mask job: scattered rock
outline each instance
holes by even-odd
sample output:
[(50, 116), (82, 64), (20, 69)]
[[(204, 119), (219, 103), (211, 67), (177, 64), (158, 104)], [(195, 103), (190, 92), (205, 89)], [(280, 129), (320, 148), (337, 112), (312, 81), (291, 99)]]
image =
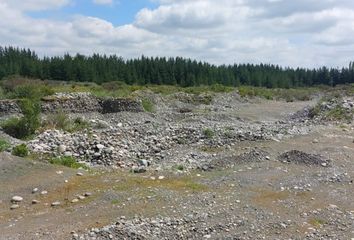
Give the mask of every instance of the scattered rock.
[(11, 200), (11, 202), (17, 203), (18, 202), (22, 202), (23, 200), (24, 199), (20, 196), (13, 196)]
[(17, 209), (20, 207), (18, 204), (14, 204), (10, 206), (11, 211), (12, 210)]
[(54, 207), (59, 206), (61, 203), (58, 201), (51, 203), (51, 206)]

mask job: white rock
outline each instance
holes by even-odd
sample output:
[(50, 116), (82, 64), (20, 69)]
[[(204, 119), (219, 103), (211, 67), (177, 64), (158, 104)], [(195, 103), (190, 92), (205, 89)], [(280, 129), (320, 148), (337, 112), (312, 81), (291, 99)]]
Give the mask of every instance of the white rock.
[(45, 191), (43, 191), (39, 194), (44, 195), (48, 194), (48, 192), (44, 190)]
[(97, 144), (96, 147), (100, 150), (104, 149), (105, 147), (105, 146), (101, 144)]
[(36, 191), (37, 193), (39, 189), (38, 188), (34, 188), (32, 191), (32, 194), (36, 193)]
[(54, 207), (59, 206), (61, 203), (58, 201), (51, 203), (51, 206)]
[(19, 202), (23, 201), (23, 198), (20, 196), (13, 196), (11, 200), (13, 202)]
[(61, 153), (62, 153), (66, 152), (66, 146), (64, 145), (59, 145), (58, 148), (58, 152)]
[(13, 210), (19, 208), (20, 206), (16, 204), (12, 204), (14, 205), (11, 205), (10, 209)]

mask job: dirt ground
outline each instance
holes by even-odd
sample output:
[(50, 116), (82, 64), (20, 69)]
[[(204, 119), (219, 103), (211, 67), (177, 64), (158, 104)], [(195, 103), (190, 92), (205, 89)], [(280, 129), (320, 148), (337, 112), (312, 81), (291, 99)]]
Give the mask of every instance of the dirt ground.
[[(137, 216), (144, 218), (163, 217), (178, 218), (191, 214), (209, 213), (208, 219), (204, 227), (214, 229), (210, 235), (211, 239), (354, 239), (354, 190), (353, 186), (354, 174), (354, 125), (326, 125), (315, 126), (309, 134), (287, 138), (277, 141), (243, 141), (226, 150), (216, 151), (214, 157), (222, 159), (227, 155), (238, 155), (254, 149), (261, 149), (268, 153), (266, 161), (244, 163), (228, 168), (209, 171), (194, 170), (186, 172), (157, 171), (148, 171), (142, 174), (134, 174), (124, 170), (99, 170), (85, 171), (66, 168), (14, 157), (6, 153), (0, 154), (0, 239), (71, 239), (73, 233), (84, 233), (92, 228), (101, 227), (113, 223), (120, 218), (131, 219)], [(237, 116), (248, 121), (275, 121), (283, 119), (287, 115), (300, 109), (313, 102), (298, 102), (292, 103), (269, 101), (241, 104), (233, 111)], [(294, 149), (312, 154), (318, 154), (331, 160), (331, 166), (312, 166), (282, 162), (277, 159), (280, 154)], [(15, 194), (24, 198), (18, 209), (10, 210), (11, 199)], [(75, 196), (88, 192), (93, 194), (76, 203), (70, 203)], [(60, 201), (60, 206), (52, 207), (51, 202)], [(33, 188), (39, 188), (38, 193), (31, 194)], [(32, 205), (34, 198), (41, 203)], [(39, 194), (44, 190), (49, 192), (45, 195)], [(84, 176), (78, 176), (76, 172), (82, 172)]]

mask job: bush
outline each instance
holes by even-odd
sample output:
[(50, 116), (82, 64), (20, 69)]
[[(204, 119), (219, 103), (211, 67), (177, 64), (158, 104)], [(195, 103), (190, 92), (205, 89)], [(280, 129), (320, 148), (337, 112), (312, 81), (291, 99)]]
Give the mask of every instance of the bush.
[(88, 168), (85, 164), (79, 163), (78, 163), (74, 157), (68, 156), (63, 156), (61, 157), (53, 158), (48, 161), (52, 164), (66, 166), (66, 167), (78, 169), (79, 168), (88, 169)]
[(25, 98), (34, 99), (39, 99), (45, 96), (54, 94), (54, 92), (52, 88), (51, 88), (42, 81), (41, 80), (37, 80), (25, 78), (18, 76), (13, 76), (1, 81), (1, 83), (2, 87), (5, 91), (8, 98), (14, 98), (21, 99)]
[(12, 153), (13, 155), (21, 157), (25, 157), (29, 155), (29, 151), (27, 145), (25, 144), (20, 144), (22, 145), (18, 145), (13, 148)]
[(208, 139), (212, 139), (214, 135), (214, 134), (213, 130), (212, 130), (208, 128), (203, 130), (203, 135)]
[(148, 112), (154, 112), (154, 107), (153, 103), (149, 100), (147, 99), (143, 99), (142, 101), (142, 105), (145, 111)]
[(9, 147), (10, 149), (10, 144), (5, 140), (4, 139), (0, 139), (0, 152), (6, 151)]
[(27, 138), (33, 135), (40, 126), (40, 106), (39, 101), (30, 100), (26, 99), (22, 99), (20, 103), (20, 107), (23, 114), (23, 118), (12, 118), (4, 122), (2, 125), (3, 130), (8, 134), (16, 138), (23, 139)]
[(66, 129), (67, 127), (70, 123), (70, 121), (66, 113), (65, 113), (61, 110), (57, 112), (52, 114), (49, 114), (43, 124), (45, 128), (46, 128), (53, 129), (51, 128), (58, 129)]
[(70, 120), (69, 116), (65, 113), (63, 111), (59, 111), (59, 112), (52, 114), (48, 115), (47, 119), (44, 121), (43, 126), (44, 129), (52, 129), (63, 130), (69, 132), (74, 132), (86, 129), (90, 127), (90, 125), (87, 121), (80, 117), (75, 118), (74, 120)]

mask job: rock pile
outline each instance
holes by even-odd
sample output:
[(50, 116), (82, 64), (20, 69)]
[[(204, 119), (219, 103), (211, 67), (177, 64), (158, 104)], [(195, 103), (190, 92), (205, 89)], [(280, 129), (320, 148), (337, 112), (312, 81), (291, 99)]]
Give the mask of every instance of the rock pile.
[(296, 150), (291, 150), (293, 151), (286, 152), (282, 154), (278, 157), (279, 161), (286, 163), (291, 163), (309, 165), (319, 165), (324, 167), (328, 167), (330, 164), (330, 160), (323, 157), (319, 155), (311, 154)]
[(236, 165), (247, 163), (255, 163), (265, 161), (271, 159), (269, 158), (269, 154), (265, 151), (258, 149), (254, 149), (250, 151), (237, 156), (218, 158), (214, 160), (210, 161), (210, 163), (201, 166), (200, 169), (205, 171), (208, 170), (219, 168), (221, 169), (226, 168), (231, 168), (235, 166)]
[(155, 218), (149, 219), (136, 217), (131, 220), (126, 220), (124, 216), (113, 225), (106, 226), (102, 228), (93, 228), (85, 234), (79, 235), (74, 233), (72, 237), (73, 240), (96, 239), (134, 239), (138, 240), (149, 239), (207, 239), (211, 238), (213, 234), (217, 234), (223, 230), (220, 226), (210, 227), (205, 227), (206, 221), (208, 221), (208, 214), (199, 214), (202, 216), (196, 216), (192, 214), (181, 218)]

